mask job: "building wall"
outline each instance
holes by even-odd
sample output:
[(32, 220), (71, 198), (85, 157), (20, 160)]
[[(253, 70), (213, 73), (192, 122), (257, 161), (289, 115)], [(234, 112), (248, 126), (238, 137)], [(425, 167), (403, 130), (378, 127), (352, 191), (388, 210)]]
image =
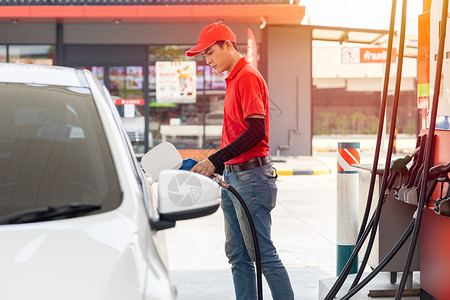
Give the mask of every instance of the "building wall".
[[(333, 43), (313, 42), (313, 92), (312, 96), (314, 128), (314, 134), (327, 134), (325, 129), (329, 128), (328, 133), (348, 133), (349, 127), (353, 128), (353, 133), (375, 133), (378, 127), (379, 113), (384, 80), (385, 62), (369, 63), (359, 62), (345, 63), (342, 56), (345, 49), (357, 49), (370, 47), (365, 45), (358, 46)], [(417, 79), (417, 63), (416, 59), (405, 57), (403, 61), (402, 74), (399, 99), (399, 111), (396, 122), (396, 127), (399, 133), (413, 133), (418, 131), (419, 112), (417, 108)], [(390, 124), (391, 109), (394, 97), (398, 58), (397, 56), (396, 62), (391, 64), (390, 69), (386, 115), (388, 124)], [(354, 125), (348, 126), (342, 121), (346, 119), (349, 120), (358, 118), (359, 122), (353, 121)], [(336, 122), (336, 118), (340, 118), (341, 122)]]
[(0, 24), (0, 43), (5, 44), (56, 44), (56, 24)]
[[(313, 45), (313, 71), (312, 76), (314, 79), (323, 78), (384, 78), (385, 63), (343, 63), (342, 54), (344, 49), (359, 48), (369, 48), (365, 45), (357, 46), (338, 45), (337, 43), (325, 42), (320, 43), (316, 42)], [(417, 74), (417, 60), (414, 58), (403, 57), (402, 76), (406, 78), (416, 78)], [(390, 75), (392, 79), (396, 77), (398, 57), (395, 63), (391, 63)]]
[[(178, 45), (190, 45), (196, 43), (199, 32), (208, 24), (65, 24), (63, 34), (64, 44), (132, 44), (137, 45), (141, 44)], [(247, 40), (247, 24), (229, 24), (229, 26), (236, 34), (238, 43), (246, 44)], [(252, 25), (257, 41), (260, 42), (260, 29), (256, 26)]]
[(267, 78), (271, 103), (271, 134), (270, 143), (272, 155), (311, 155), (312, 151), (311, 102), (312, 72), (312, 36), (310, 30), (299, 27), (286, 27), (268, 26), (267, 31)]

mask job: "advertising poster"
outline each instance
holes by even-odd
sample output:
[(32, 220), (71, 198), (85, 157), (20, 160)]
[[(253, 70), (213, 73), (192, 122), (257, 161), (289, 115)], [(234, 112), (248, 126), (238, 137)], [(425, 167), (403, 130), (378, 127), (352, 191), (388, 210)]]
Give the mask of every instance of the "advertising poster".
[(125, 87), (125, 79), (126, 75), (125, 68), (123, 67), (110, 67), (109, 70), (109, 89), (112, 95), (119, 95), (119, 91), (123, 90)]
[(156, 90), (156, 66), (154, 65), (149, 65), (149, 84), (149, 89), (152, 90)]
[(156, 61), (156, 100), (160, 103), (196, 103), (196, 61)]
[(135, 109), (135, 105), (133, 104), (124, 104), (124, 118), (135, 118), (136, 116)]
[(143, 68), (140, 66), (130, 66), (126, 67), (126, 69), (127, 74), (126, 79), (126, 88), (132, 90), (138, 90), (142, 89), (143, 85)]

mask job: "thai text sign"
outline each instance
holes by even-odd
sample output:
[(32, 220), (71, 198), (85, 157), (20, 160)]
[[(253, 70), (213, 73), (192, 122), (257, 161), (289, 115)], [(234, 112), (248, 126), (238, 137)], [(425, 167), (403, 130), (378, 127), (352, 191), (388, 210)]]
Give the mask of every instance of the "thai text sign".
[[(384, 63), (386, 62), (387, 54), (387, 48), (360, 48), (360, 63)], [(394, 47), (391, 56), (391, 63), (395, 63), (396, 61), (396, 50)]]
[[(361, 48), (344, 47), (342, 50), (342, 64), (355, 63), (385, 63), (387, 58), (387, 48)], [(395, 63), (397, 54), (396, 52), (396, 48), (393, 48), (391, 56), (391, 63)]]

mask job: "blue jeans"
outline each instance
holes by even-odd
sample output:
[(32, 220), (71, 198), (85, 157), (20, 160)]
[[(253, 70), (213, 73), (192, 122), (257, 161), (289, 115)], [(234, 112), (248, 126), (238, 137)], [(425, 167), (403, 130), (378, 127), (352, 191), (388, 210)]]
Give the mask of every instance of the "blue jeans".
[[(278, 255), (271, 239), (271, 210), (275, 207), (277, 190), (276, 183), (276, 174), (274, 177), (272, 163), (269, 164), (249, 170), (240, 172), (224, 172), (224, 180), (232, 186), (244, 199), (252, 216), (255, 226), (260, 249), (262, 265), (262, 271), (270, 288), (274, 300), (286, 300), (295, 299), (288, 274)], [(257, 299), (256, 276), (254, 262), (255, 258), (253, 242), (250, 228), (245, 213), (236, 197), (229, 191), (222, 189), (222, 208), (224, 213), (226, 238), (225, 245), (225, 251), (231, 265), (236, 297), (237, 300), (250, 300)]]

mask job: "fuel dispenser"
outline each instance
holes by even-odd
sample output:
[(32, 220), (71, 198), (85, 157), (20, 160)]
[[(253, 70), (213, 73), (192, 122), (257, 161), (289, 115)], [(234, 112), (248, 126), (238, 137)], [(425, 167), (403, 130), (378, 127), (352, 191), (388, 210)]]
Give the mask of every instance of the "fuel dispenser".
[[(447, 37), (448, 9), (449, 0), (423, 0), (424, 13), (419, 18), (418, 92), (418, 108), (422, 109), (422, 127), (417, 146), (417, 152), (407, 157), (418, 155), (410, 168), (394, 166), (403, 162), (395, 161), (388, 167), (391, 157), (398, 101), (399, 75), (397, 78), (392, 116), (391, 131), (384, 174), (382, 179), (378, 204), (371, 220), (367, 224), (368, 216), (370, 211), (378, 160), (382, 115), (385, 110), (385, 99), (386, 83), (383, 89), (383, 93), (376, 150), (365, 212), (355, 248), (346, 265), (325, 298), (327, 300), (334, 299), (347, 278), (352, 263), (370, 232), (370, 238), (360, 269), (347, 293), (340, 299), (350, 299), (393, 260), (407, 240), (411, 237), (402, 273), (402, 277), (397, 289), (393, 295), (398, 300), (407, 295), (407, 282), (410, 271), (414, 269), (413, 261), (420, 235), (420, 258), (421, 282), (420, 299), (450, 299), (450, 243), (448, 237), (450, 230), (450, 193), (449, 189), (450, 153), (447, 149), (450, 144), (450, 71), (449, 61), (450, 55), (449, 41)], [(395, 245), (372, 272), (360, 282), (362, 271), (366, 265), (375, 241), (383, 205), (388, 201), (394, 190), (394, 202), (410, 205), (414, 210), (410, 223)], [(401, 74), (401, 64), (404, 46), (404, 29), (407, 0), (403, 0), (398, 71), (397, 74)], [(395, 16), (396, 0), (392, 0), (392, 8), (387, 61), (389, 62)], [(396, 178), (399, 174), (407, 176), (396, 185)], [(425, 145), (419, 140), (424, 138), (427, 133)], [(387, 62), (385, 73), (389, 75)]]
[[(439, 97), (439, 105), (437, 110), (436, 127), (436, 140), (434, 158), (434, 163), (437, 167), (433, 171), (440, 174), (434, 175), (430, 169), (430, 177), (436, 177), (436, 188), (427, 206), (424, 210), (420, 234), (421, 299), (450, 299), (450, 287), (449, 283), (450, 273), (450, 218), (450, 194), (448, 172), (450, 168), (450, 74), (450, 46), (449, 33), (447, 24)], [(437, 66), (438, 49), (441, 18), (441, 12), (444, 0), (423, 0), (424, 13), (419, 16), (419, 27), (418, 36), (419, 40), (418, 53), (418, 107), (422, 109), (422, 133), (427, 130), (430, 120), (430, 100), (433, 96), (434, 88), (436, 84), (434, 76)]]
[(403, 270), (403, 277), (395, 294), (395, 299), (401, 299), (404, 294), (408, 274), (404, 273), (415, 269), (413, 257), (417, 257), (416, 244), (420, 245), (419, 261), (420, 265), (420, 299), (430, 300), (439, 299), (450, 299), (450, 243), (448, 237), (450, 233), (450, 191), (449, 187), (450, 179), (448, 175), (450, 171), (450, 121), (450, 41), (448, 37), (448, 0), (424, 0), (424, 13), (419, 18), (418, 85), (418, 108), (422, 110), (422, 123), (421, 134), (418, 138), (417, 146), (420, 150), (402, 183), (394, 188), (394, 196), (396, 200), (410, 205), (416, 209), (413, 219), (404, 234), (398, 242), (368, 277), (359, 284), (353, 287), (343, 299), (349, 299), (359, 287), (365, 284), (392, 261), (406, 241), (411, 235), (411, 240)]

